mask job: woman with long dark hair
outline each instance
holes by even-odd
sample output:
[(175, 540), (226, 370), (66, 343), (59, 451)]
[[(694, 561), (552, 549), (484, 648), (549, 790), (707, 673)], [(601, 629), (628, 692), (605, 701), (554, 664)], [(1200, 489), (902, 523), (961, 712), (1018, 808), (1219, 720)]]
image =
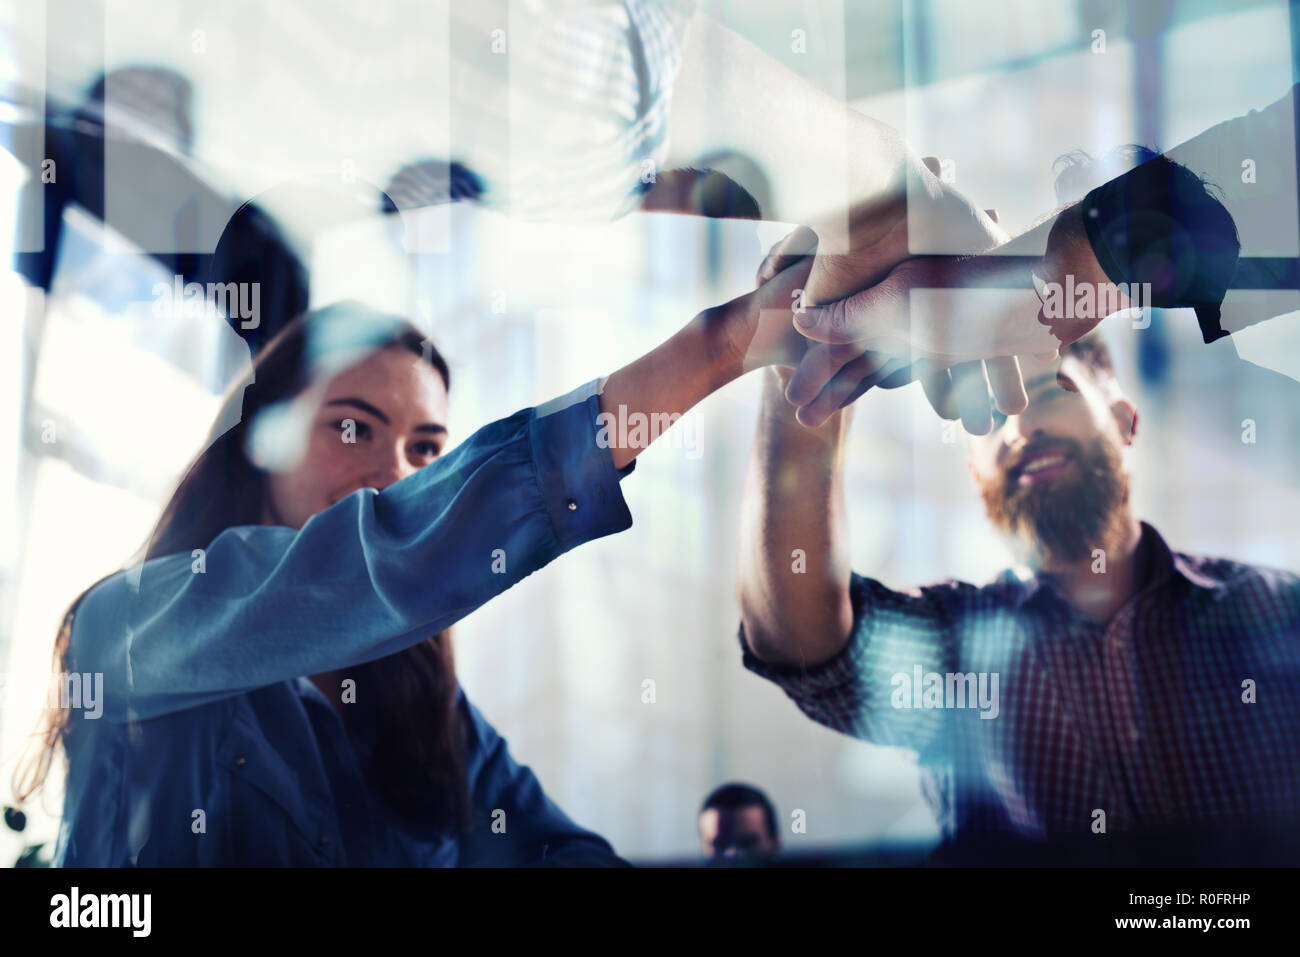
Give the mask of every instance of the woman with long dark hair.
[(445, 456), (449, 370), (435, 348), (409, 322), (347, 302), (296, 319), (259, 353), (247, 382), (233, 391), (218, 423), (239, 422), (214, 438), (185, 475), (148, 542), (143, 562), (96, 582), (71, 605), (56, 642), (56, 672), (103, 675), (102, 715), (52, 710), (38, 757), (14, 785), (21, 802), (41, 786), (61, 745), (68, 760), (65, 806), (54, 863), (64, 866), (590, 864), (621, 863), (604, 840), (570, 821), (458, 688), (448, 627), (485, 602), (578, 544), (631, 527), (619, 483), (659, 431), (609, 428), (636, 419), (665, 422), (752, 367), (795, 361), (804, 348), (790, 321), (791, 292), (807, 273), (806, 265), (695, 319), (661, 346), (610, 376), (483, 427)]

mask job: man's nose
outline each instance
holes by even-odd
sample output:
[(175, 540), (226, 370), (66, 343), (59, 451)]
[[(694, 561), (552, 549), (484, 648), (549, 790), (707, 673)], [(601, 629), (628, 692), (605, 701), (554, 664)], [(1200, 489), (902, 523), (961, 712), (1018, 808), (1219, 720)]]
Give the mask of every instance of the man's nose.
[(1026, 413), (1016, 416), (1009, 416), (1002, 429), (997, 452), (997, 460), (999, 465), (1004, 465), (1009, 458), (1037, 436), (1042, 434), (1042, 430), (1032, 421), (1026, 421)]
[(1035, 433), (1042, 432), (1051, 415), (1052, 405), (1050, 401), (1039, 396), (1030, 397), (1028, 406), (1019, 416), (1015, 417), (1015, 424), (1019, 434), (1027, 439), (1032, 438)]

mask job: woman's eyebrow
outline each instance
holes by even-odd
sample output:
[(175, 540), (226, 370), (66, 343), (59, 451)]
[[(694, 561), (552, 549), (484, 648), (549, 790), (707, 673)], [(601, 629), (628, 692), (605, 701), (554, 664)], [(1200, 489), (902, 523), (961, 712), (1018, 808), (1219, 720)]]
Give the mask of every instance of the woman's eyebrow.
[(432, 423), (426, 423), (415, 426), (414, 431), (419, 432), (438, 434), (446, 434), (448, 430), (445, 426)]
[(386, 425), (391, 424), (388, 416), (375, 406), (361, 399), (353, 397), (348, 397), (331, 400), (325, 403), (326, 406), (343, 405), (351, 405), (373, 416), (381, 421)]

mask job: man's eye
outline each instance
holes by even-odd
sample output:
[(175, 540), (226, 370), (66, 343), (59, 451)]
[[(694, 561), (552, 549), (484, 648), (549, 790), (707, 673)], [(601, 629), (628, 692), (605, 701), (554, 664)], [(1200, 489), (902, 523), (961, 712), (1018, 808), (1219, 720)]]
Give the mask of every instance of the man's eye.
[(1075, 382), (1067, 375), (1058, 372), (1057, 379), (1057, 384), (1061, 390), (1073, 393), (1078, 393), (1079, 389)]

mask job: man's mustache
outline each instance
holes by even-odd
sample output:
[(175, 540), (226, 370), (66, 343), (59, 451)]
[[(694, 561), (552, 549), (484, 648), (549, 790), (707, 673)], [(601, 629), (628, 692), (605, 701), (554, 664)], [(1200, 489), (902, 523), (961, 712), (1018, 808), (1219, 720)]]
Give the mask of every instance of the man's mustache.
[(1003, 463), (1002, 470), (1004, 485), (1008, 492), (1014, 489), (1023, 468), (1033, 460), (1048, 454), (1061, 456), (1080, 464), (1085, 460), (1082, 447), (1076, 440), (1062, 437), (1050, 437), (1035, 440), (1018, 449), (1007, 462)]

